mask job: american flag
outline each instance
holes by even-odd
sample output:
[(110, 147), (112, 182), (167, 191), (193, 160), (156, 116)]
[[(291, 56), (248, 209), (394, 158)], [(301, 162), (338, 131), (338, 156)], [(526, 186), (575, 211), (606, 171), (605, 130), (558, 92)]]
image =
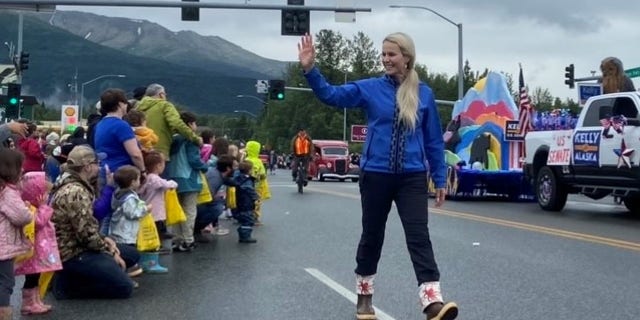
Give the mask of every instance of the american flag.
[(523, 74), (522, 67), (520, 67), (519, 76), (519, 131), (520, 129), (519, 135), (524, 136), (528, 130), (533, 129), (532, 118), (531, 120), (532, 109), (527, 89), (524, 83), (524, 79)]

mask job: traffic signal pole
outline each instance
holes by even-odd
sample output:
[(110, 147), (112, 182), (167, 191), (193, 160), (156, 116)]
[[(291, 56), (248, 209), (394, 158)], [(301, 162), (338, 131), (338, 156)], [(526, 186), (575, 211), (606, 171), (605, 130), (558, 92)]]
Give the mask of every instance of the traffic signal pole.
[(372, 12), (371, 8), (360, 7), (316, 6), (282, 5), (267, 5), (249, 4), (189, 2), (175, 1), (139, 0), (0, 0), (0, 8), (4, 5), (31, 5), (35, 6), (42, 5), (57, 5), (84, 6), (121, 7), (154, 7), (169, 8), (173, 7), (178, 8), (203, 8), (234, 9), (271, 10), (277, 10), (296, 9), (316, 11), (367, 12)]
[(17, 54), (14, 54), (13, 60), (18, 63), (13, 63), (16, 67), (17, 84), (21, 84), (22, 82), (22, 73), (20, 69), (19, 62), (19, 54), (21, 54), (23, 45), (23, 14), (20, 10), (18, 13), (18, 35)]

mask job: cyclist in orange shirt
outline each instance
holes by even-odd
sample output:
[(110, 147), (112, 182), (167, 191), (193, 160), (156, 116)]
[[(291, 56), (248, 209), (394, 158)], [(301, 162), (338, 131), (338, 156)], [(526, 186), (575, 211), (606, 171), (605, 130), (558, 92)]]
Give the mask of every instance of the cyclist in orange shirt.
[[(301, 160), (305, 168), (304, 172), (308, 172), (309, 162), (313, 154), (313, 145), (311, 137), (307, 133), (303, 127), (299, 127), (297, 135), (292, 139), (292, 150), (293, 160), (291, 165), (293, 181), (295, 182), (297, 177), (297, 163)], [(305, 186), (307, 183), (307, 177), (303, 177), (305, 178)]]

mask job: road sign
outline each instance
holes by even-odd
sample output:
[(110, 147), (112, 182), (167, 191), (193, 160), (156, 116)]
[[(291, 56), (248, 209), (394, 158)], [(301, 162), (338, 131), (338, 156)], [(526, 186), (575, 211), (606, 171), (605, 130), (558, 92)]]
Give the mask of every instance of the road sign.
[(625, 74), (631, 78), (633, 78), (640, 77), (640, 67), (636, 67), (631, 69), (625, 70)]
[(602, 95), (603, 91), (602, 85), (597, 83), (577, 83), (579, 99), (578, 99), (580, 107), (583, 107), (588, 99), (593, 96)]
[(366, 138), (368, 130), (366, 125), (352, 125), (351, 128), (351, 142), (364, 142)]
[(262, 94), (264, 94), (268, 92), (269, 85), (268, 84), (268, 80), (257, 80), (256, 86), (257, 92), (257, 93)]

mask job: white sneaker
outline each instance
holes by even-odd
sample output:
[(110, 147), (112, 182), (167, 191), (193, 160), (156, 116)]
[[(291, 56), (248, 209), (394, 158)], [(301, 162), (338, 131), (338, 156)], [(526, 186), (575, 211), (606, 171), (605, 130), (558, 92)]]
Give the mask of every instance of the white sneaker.
[(218, 227), (214, 234), (218, 236), (222, 236), (227, 235), (231, 232), (229, 231), (231, 230), (219, 227)]

